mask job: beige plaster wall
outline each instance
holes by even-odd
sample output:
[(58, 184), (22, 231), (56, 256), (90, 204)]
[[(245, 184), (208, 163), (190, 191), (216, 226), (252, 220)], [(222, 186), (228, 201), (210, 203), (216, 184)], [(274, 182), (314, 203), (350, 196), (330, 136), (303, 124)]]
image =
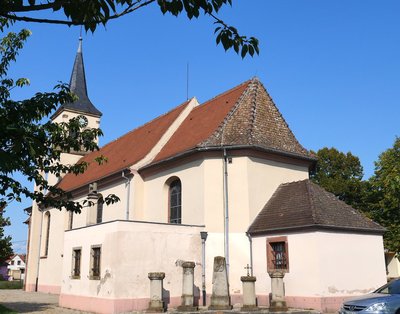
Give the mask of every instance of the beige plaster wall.
[(399, 258), (394, 254), (396, 253), (386, 253), (386, 259), (387, 277), (390, 278), (395, 278), (400, 276), (400, 265)]
[[(383, 253), (383, 243), (382, 236), (337, 232), (306, 232), (294, 234), (280, 234), (275, 236), (287, 236), (289, 255), (289, 271), (284, 277), (286, 296), (310, 296), (327, 297), (357, 295), (366, 293), (384, 284), (386, 280)], [(265, 294), (270, 292), (270, 280), (267, 272), (266, 245), (266, 237), (253, 238), (254, 266), (254, 274), (257, 278), (256, 288), (257, 294)]]
[(143, 219), (146, 221), (168, 223), (168, 186), (166, 182), (173, 177), (177, 177), (181, 180), (182, 188), (182, 224), (204, 224), (204, 216), (203, 212), (204, 208), (204, 166), (202, 160), (197, 160), (175, 168), (170, 169), (153, 176), (146, 178), (143, 187)]
[[(64, 263), (62, 272), (63, 282), (61, 292), (63, 294), (85, 296), (95, 296), (101, 298), (148, 298), (150, 294), (148, 272), (165, 272), (164, 289), (168, 290), (171, 297), (180, 296), (182, 287), (182, 270), (181, 265), (182, 261), (192, 261), (196, 263), (195, 274), (195, 286), (201, 287), (201, 241), (199, 233), (203, 228), (162, 224), (156, 224), (127, 221), (116, 221), (65, 232)], [(90, 263), (90, 249), (92, 245), (102, 245), (101, 266), (101, 280), (92, 280), (88, 279)], [(72, 249), (79, 246), (82, 250), (81, 269), (81, 279), (71, 279), (72, 263), (72, 250)]]
[(307, 179), (309, 178), (308, 167), (304, 166), (295, 165), (252, 157), (247, 158), (248, 167), (249, 208), (250, 208), (248, 220), (252, 223), (256, 216), (273, 194), (281, 183), (285, 183)]

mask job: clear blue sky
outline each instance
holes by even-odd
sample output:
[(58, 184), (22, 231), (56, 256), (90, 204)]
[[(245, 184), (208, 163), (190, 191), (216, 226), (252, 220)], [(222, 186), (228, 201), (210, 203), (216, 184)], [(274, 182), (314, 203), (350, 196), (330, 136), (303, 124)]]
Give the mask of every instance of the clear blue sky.
[[(101, 27), (93, 34), (84, 34), (83, 49), (89, 95), (92, 101), (103, 113), (101, 127), (105, 135), (101, 140), (102, 145), (174, 107), (186, 99), (186, 67), (189, 62), (189, 96), (195, 96), (202, 102), (254, 76), (258, 76), (263, 83), (301, 144), (309, 149), (317, 150), (323, 147), (334, 147), (344, 152), (350, 151), (361, 159), (366, 178), (371, 176), (379, 154), (393, 144), (395, 136), (399, 136), (400, 92), (400, 0), (326, 0), (234, 0), (233, 7), (224, 9), (219, 17), (238, 28), (241, 33), (260, 39), (260, 56), (243, 60), (232, 51), (225, 53), (222, 47), (215, 45), (212, 20), (206, 17), (189, 22), (185, 17), (162, 16), (157, 7), (149, 7), (110, 23), (106, 28)], [(14, 29), (29, 28), (33, 33), (11, 71), (12, 77), (28, 77), (31, 81), (31, 87), (15, 91), (15, 98), (28, 97), (38, 91), (49, 91), (59, 81), (68, 82), (78, 43), (79, 28), (61, 26), (17, 23)], [(22, 223), (26, 218), (21, 209), (30, 206), (30, 201), (10, 203), (5, 214), (11, 217), (13, 225), (5, 230), (14, 237), (16, 252), (24, 252), (27, 229)]]

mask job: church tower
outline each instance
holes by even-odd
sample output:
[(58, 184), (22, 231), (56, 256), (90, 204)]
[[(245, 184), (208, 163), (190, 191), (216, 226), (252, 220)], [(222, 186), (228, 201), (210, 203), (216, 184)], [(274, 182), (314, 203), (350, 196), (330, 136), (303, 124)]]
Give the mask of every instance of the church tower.
[[(83, 127), (94, 128), (99, 128), (102, 114), (93, 104), (88, 97), (85, 73), (82, 49), (82, 37), (80, 37), (78, 48), (76, 55), (70, 80), (70, 90), (79, 98), (75, 102), (63, 104), (58, 109), (51, 118), (53, 122), (67, 122), (72, 118), (79, 117), (80, 122)], [(69, 153), (63, 153), (61, 157), (61, 162), (65, 164), (72, 164), (77, 162), (85, 153), (83, 152), (71, 152)]]

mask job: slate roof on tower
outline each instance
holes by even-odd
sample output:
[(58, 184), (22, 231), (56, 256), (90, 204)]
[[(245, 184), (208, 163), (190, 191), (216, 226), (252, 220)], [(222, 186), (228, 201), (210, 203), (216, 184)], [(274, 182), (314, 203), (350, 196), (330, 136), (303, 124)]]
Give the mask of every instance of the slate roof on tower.
[(100, 117), (102, 114), (93, 104), (90, 100), (88, 96), (87, 89), (85, 72), (83, 59), (82, 46), (82, 38), (79, 38), (79, 43), (77, 52), (74, 63), (69, 85), (71, 90), (78, 98), (78, 100), (72, 103), (68, 103), (61, 105), (53, 116), (54, 117), (58, 115), (63, 109), (67, 109), (78, 112), (84, 114), (88, 114)]
[(321, 187), (308, 180), (299, 181), (281, 184), (255, 219), (247, 231), (252, 235), (259, 235), (279, 233), (305, 229), (337, 229), (358, 232), (383, 234), (386, 229), (369, 219), (363, 214), (340, 200), (333, 194), (328, 192)]
[[(289, 155), (312, 163), (316, 160), (307, 150), (300, 145), (258, 78), (253, 78), (221, 94), (199, 106), (194, 107), (179, 125), (166, 143), (151, 161), (145, 165), (141, 169), (187, 154), (226, 147), (256, 148), (279, 154)], [(65, 190), (71, 190), (105, 177), (133, 165), (146, 156), (156, 144), (161, 137), (179, 116), (187, 102), (164, 115), (134, 130), (102, 148), (83, 157), (81, 161), (92, 162), (84, 174), (77, 175), (67, 174), (59, 186)], [(100, 154), (108, 158), (108, 163), (99, 166), (91, 161)], [(158, 130), (150, 133), (143, 130)]]

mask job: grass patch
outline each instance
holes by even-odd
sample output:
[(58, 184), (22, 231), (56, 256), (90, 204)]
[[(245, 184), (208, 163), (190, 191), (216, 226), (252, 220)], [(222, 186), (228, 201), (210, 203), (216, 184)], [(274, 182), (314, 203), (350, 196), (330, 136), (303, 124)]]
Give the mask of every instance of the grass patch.
[[(22, 289), (22, 283), (24, 282), (16, 280), (18, 281), (0, 281), (0, 289)], [(1, 311), (0, 313), (2, 313)]]
[(5, 307), (0, 304), (0, 314), (16, 314), (18, 313)]

